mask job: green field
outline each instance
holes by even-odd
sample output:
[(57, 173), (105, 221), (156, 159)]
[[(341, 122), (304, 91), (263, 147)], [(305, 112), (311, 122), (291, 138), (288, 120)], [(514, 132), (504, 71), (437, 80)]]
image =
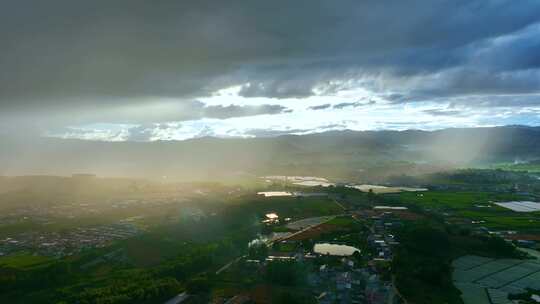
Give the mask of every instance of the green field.
[(477, 205), (483, 205), (487, 204), (491, 201), (500, 201), (519, 200), (523, 198), (518, 195), (507, 193), (474, 192), (458, 192), (436, 191), (429, 191), (420, 193), (406, 192), (398, 194), (400, 201), (407, 204), (412, 204), (428, 208), (445, 210), (443, 209), (455, 210), (468, 209)]
[(342, 209), (331, 200), (326, 198), (312, 198), (302, 197), (298, 198), (294, 197), (263, 197), (252, 195), (244, 196), (228, 202), (229, 206), (241, 206), (244, 213), (263, 215), (269, 212), (276, 212), (280, 217), (303, 218), (318, 216), (331, 215), (342, 213)]
[(437, 214), (455, 218), (463, 218), (473, 221), (484, 222), (476, 224), (487, 228), (500, 230), (507, 229), (513, 229), (527, 231), (540, 231), (540, 212), (526, 213), (520, 213), (498, 206), (492, 203), (499, 201), (521, 200), (523, 197), (519, 195), (508, 193), (472, 192), (460, 192), (430, 191), (421, 193), (402, 193), (394, 195), (387, 195), (388, 201), (394, 204), (400, 204), (415, 208), (419, 207), (423, 210)]
[(29, 270), (46, 266), (53, 262), (54, 260), (50, 258), (41, 256), (36, 256), (28, 254), (20, 254), (16, 255), (3, 257), (0, 257), (0, 267), (7, 267), (19, 269), (24, 270)]
[(525, 171), (535, 173), (540, 172), (540, 163), (537, 161), (530, 163), (500, 163), (490, 166), (490, 168), (495, 169), (500, 169), (512, 171)]
[(329, 224), (339, 226), (346, 228), (349, 228), (354, 227), (358, 225), (358, 222), (351, 217), (349, 216), (339, 216), (341, 217), (336, 217), (333, 219), (327, 222)]

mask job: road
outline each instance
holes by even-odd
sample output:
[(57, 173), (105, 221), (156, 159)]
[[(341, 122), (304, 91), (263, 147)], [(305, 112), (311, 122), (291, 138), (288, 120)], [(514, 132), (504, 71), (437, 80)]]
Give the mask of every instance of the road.
[(396, 276), (392, 275), (392, 280), (391, 278), (392, 283), (392, 287), (394, 292), (402, 301), (402, 303), (407, 304), (408, 304), (408, 302), (405, 298), (399, 291), (396, 286), (395, 281), (395, 277)]
[(229, 268), (232, 265), (237, 262), (241, 259), (247, 256), (245, 255), (243, 255), (233, 260), (222, 267), (216, 271), (216, 275), (218, 275), (222, 272)]
[(340, 203), (335, 199), (333, 199), (334, 203), (338, 205), (339, 207), (343, 209), (343, 211), (344, 211), (348, 210)]
[(163, 304), (177, 304), (181, 303), (186, 300), (191, 296), (185, 292), (179, 294), (173, 298), (172, 298)]

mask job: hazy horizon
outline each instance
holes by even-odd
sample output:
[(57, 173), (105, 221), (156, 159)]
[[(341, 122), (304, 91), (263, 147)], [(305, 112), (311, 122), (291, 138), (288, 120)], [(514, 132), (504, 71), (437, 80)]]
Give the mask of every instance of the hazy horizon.
[(313, 175), (342, 179), (354, 177), (377, 180), (383, 180), (393, 175), (408, 174), (420, 174), (461, 167), (488, 167), (503, 163), (536, 161), (540, 158), (539, 127), (507, 126), (487, 128), (454, 128), (431, 131), (408, 130), (404, 131), (331, 131), (322, 133), (302, 135), (287, 135), (246, 138), (223, 138), (207, 137), (184, 140), (136, 141), (110, 141), (37, 137), (3, 138), (4, 148), (0, 153), (0, 175), (69, 175), (77, 173), (89, 173), (107, 177), (129, 177), (185, 181), (196, 180), (218, 181), (227, 180), (236, 180), (259, 175)]

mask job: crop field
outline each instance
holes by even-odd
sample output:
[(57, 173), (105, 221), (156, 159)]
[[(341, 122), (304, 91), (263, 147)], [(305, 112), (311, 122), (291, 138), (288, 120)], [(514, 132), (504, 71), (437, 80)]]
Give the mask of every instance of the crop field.
[(537, 272), (531, 275), (527, 276), (526, 276), (501, 288), (501, 290), (506, 292), (509, 293), (519, 293), (528, 288), (537, 290), (540, 289), (540, 272)]
[(485, 288), (476, 284), (466, 283), (455, 283), (456, 288), (458, 288), (462, 293), (462, 299), (465, 304), (492, 304), (490, 301)]
[(296, 218), (315, 217), (338, 214), (343, 211), (334, 202), (327, 198), (321, 197), (265, 197), (254, 195), (256, 196), (244, 196), (228, 202), (229, 205), (235, 205), (242, 209), (242, 212), (262, 215), (273, 212), (278, 214), (280, 218), (290, 217), (294, 219)]
[(41, 256), (37, 256), (25, 254), (16, 255), (7, 257), (0, 257), (0, 266), (4, 266), (26, 270), (36, 268), (47, 266), (50, 262), (54, 261), (50, 258)]
[(540, 229), (540, 216), (537, 214), (517, 214), (510, 211), (503, 211), (492, 208), (484, 208), (486, 209), (464, 210), (457, 212), (458, 215), (477, 221), (483, 221), (482, 226), (495, 229), (516, 229), (523, 230)]
[(485, 286), (493, 288), (500, 288), (506, 285), (510, 282), (515, 281), (532, 273), (540, 271), (540, 263), (523, 263), (521, 264), (516, 264), (509, 268), (503, 271), (495, 273), (489, 276), (479, 280), (477, 282)]
[(293, 230), (301, 230), (309, 227), (312, 226), (321, 224), (332, 219), (332, 217), (330, 216), (325, 216), (321, 217), (316, 217), (308, 218), (300, 220), (287, 224), (286, 228)]
[(342, 216), (340, 217), (336, 217), (329, 221), (328, 224), (339, 226), (348, 227), (350, 227), (358, 224), (358, 222), (351, 217), (349, 216)]
[(317, 238), (323, 234), (341, 230), (344, 228), (337, 225), (333, 225), (328, 223), (324, 223), (317, 226), (299, 233), (295, 234), (292, 236), (288, 238), (288, 240), (295, 241), (299, 241), (313, 239)]
[(488, 294), (490, 300), (492, 304), (512, 304), (512, 303), (508, 298), (508, 293), (505, 292), (497, 289), (487, 289)]
[(517, 164), (513, 163), (502, 163), (496, 164), (491, 166), (491, 168), (496, 169), (502, 169), (510, 171), (527, 171), (532, 173), (539, 172), (540, 172), (540, 164), (537, 162), (533, 163), (521, 163)]
[(511, 303), (507, 298), (508, 293), (521, 293), (525, 292), (527, 288), (540, 288), (540, 261), (536, 260), (496, 259), (491, 259), (474, 256), (465, 256), (455, 260), (452, 264), (454, 268), (453, 278), (455, 285), (462, 293), (462, 298), (465, 304), (488, 303)]
[(493, 259), (484, 257), (476, 256), (468, 256), (458, 259), (454, 260), (452, 264), (453, 267), (457, 269), (465, 270), (493, 261)]
[(518, 195), (483, 192), (457, 192), (432, 191), (420, 193), (408, 193), (392, 194), (388, 198), (399, 197), (394, 203), (404, 204), (404, 205), (420, 207), (426, 210), (444, 213), (448, 213), (452, 215), (469, 219), (471, 221), (479, 222), (483, 226), (492, 229), (514, 229), (526, 231), (540, 231), (540, 212), (516, 212), (498, 205), (498, 202), (511, 201), (516, 201), (520, 199)]
[(511, 194), (494, 194), (486, 192), (457, 192), (435, 191), (430, 191), (421, 193), (409, 192), (400, 193), (399, 196), (402, 201), (408, 203), (412, 203), (426, 208), (455, 210), (466, 209), (473, 207), (476, 205), (482, 205), (487, 204), (491, 201), (496, 201), (511, 200), (518, 197)]
[(519, 260), (507, 259), (502, 259), (500, 260), (494, 260), (489, 262), (472, 268), (467, 270), (456, 268), (455, 279), (460, 282), (476, 282), (493, 274), (502, 271), (506, 269), (510, 269), (514, 266), (523, 262)]

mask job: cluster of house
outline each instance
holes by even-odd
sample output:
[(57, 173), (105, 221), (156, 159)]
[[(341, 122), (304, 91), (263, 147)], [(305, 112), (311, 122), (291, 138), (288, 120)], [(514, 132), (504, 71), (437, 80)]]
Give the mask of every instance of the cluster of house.
[(373, 250), (376, 253), (375, 260), (380, 260), (389, 261), (393, 259), (392, 247), (398, 245), (399, 243), (391, 232), (391, 230), (402, 225), (401, 221), (395, 218), (391, 212), (384, 212), (378, 216), (372, 216), (373, 225), (372, 225), (370, 230), (371, 232), (367, 239), (369, 245)]
[(397, 298), (394, 287), (390, 281), (381, 279), (382, 273), (377, 264), (391, 261), (393, 257), (392, 248), (399, 244), (391, 232), (395, 228), (397, 228), (402, 225), (401, 221), (395, 216), (394, 212), (398, 211), (407, 210), (401, 206), (398, 210), (394, 207), (387, 207), (381, 206), (373, 210), (377, 211), (364, 216), (370, 220), (369, 231), (367, 242), (370, 249), (374, 254), (367, 267), (355, 267), (355, 262), (351, 259), (347, 258), (343, 258), (340, 266), (331, 267), (327, 265), (321, 266), (319, 270), (319, 277), (314, 281), (319, 283), (318, 288), (322, 284), (328, 284), (324, 292), (320, 293), (317, 297), (319, 303), (368, 303), (372, 304), (379, 303), (393, 303)]
[(14, 254), (20, 252), (29, 252), (40, 255), (58, 257), (71, 255), (86, 249), (104, 247), (110, 244), (112, 241), (126, 239), (138, 234), (142, 231), (133, 224), (126, 222), (118, 222), (120, 223), (87, 228), (77, 228), (71, 231), (63, 233), (55, 232), (28, 232), (22, 233), (0, 240), (0, 256)]
[[(402, 224), (402, 220), (398, 213), (408, 216), (408, 210), (404, 207), (396, 207), (378, 206), (364, 213), (360, 211), (353, 213), (353, 217), (360, 216), (365, 220), (366, 226), (369, 230), (366, 240), (369, 250), (361, 255), (353, 254), (357, 249), (350, 246), (324, 243), (316, 244), (313, 250), (306, 250), (301, 242), (291, 238), (283, 238), (275, 240), (263, 259), (244, 259), (246, 267), (251, 267), (257, 271), (263, 271), (265, 266), (268, 262), (280, 260), (295, 261), (308, 264), (312, 270), (308, 275), (308, 282), (312, 294), (320, 304), (333, 303), (351, 304), (362, 303), (372, 304), (397, 302), (399, 297), (389, 277), (389, 266), (393, 256), (392, 248), (399, 244), (392, 233), (395, 228), (399, 228)], [(249, 303), (249, 297), (239, 296), (230, 299), (231, 303)], [(277, 220), (278, 216), (274, 213), (266, 214), (266, 221), (271, 222)], [(335, 249), (340, 253), (321, 252), (321, 246), (323, 250)], [(362, 232), (361, 237), (366, 239), (366, 232)], [(343, 254), (344, 252), (352, 249), (354, 251)], [(309, 237), (306, 241), (313, 240)], [(364, 259), (360, 256), (368, 258)]]
[(60, 219), (74, 219), (89, 216), (94, 216), (121, 209), (152, 208), (178, 204), (184, 201), (182, 198), (170, 197), (154, 197), (156, 198), (131, 199), (117, 200), (117, 199), (77, 202), (78, 201), (68, 202), (60, 202), (50, 205), (23, 206), (4, 212), (0, 216), (0, 227), (6, 225), (19, 224), (29, 222), (43, 224), (53, 224)]
[[(343, 258), (340, 265), (329, 266), (325, 264), (320, 267), (318, 272), (311, 274), (309, 279), (310, 283), (314, 288), (314, 292), (318, 303), (325, 304), (337, 303), (344, 304), (369, 303), (369, 304), (382, 303), (392, 303), (392, 300), (395, 296), (391, 283), (381, 280), (378, 270), (374, 267), (355, 267), (355, 261), (348, 258)], [(325, 291), (319, 292), (321, 290)]]

